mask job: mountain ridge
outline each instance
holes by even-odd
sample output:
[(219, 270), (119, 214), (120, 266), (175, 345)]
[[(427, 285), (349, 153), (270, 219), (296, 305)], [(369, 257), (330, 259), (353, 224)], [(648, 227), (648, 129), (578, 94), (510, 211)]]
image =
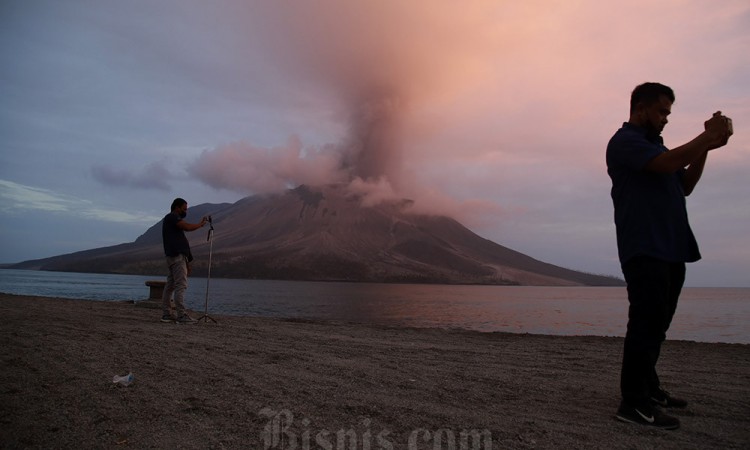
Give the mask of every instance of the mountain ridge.
[[(344, 184), (313, 187), (303, 185), (278, 195), (246, 197), (233, 204), (203, 204), (190, 207), (186, 220), (194, 222), (204, 215), (212, 215), (215, 228), (211, 244), (206, 239), (207, 228), (187, 234), (195, 257), (193, 275), (207, 275), (209, 256), (211, 251), (211, 275), (215, 277), (294, 280), (463, 284), (529, 285), (579, 285), (612, 286), (625, 284), (618, 278), (584, 273), (543, 262), (479, 236), (452, 218), (411, 213), (411, 200), (384, 201), (370, 206), (363, 206), (364, 196), (350, 192)], [(12, 268), (25, 269), (142, 274), (164, 274), (161, 237), (161, 220), (132, 242), (15, 264)]]

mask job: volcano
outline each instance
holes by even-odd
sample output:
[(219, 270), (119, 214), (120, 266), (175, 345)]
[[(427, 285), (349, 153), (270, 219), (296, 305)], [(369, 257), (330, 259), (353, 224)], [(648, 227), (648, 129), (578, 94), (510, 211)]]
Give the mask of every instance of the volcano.
[[(190, 207), (187, 222), (197, 222), (202, 215), (212, 215), (214, 230), (210, 243), (206, 235), (208, 228), (187, 234), (194, 254), (193, 275), (206, 276), (211, 251), (211, 276), (229, 278), (332, 281), (514, 285), (623, 285), (618, 278), (584, 273), (545, 263), (481, 237), (450, 217), (410, 213), (411, 200), (388, 201), (372, 206), (362, 206), (362, 197), (349, 191), (344, 183), (317, 187), (301, 186), (276, 195), (247, 197), (233, 204), (203, 204)], [(137, 274), (161, 274), (165, 273), (159, 221), (133, 242), (16, 264), (11, 268), (81, 272)]]

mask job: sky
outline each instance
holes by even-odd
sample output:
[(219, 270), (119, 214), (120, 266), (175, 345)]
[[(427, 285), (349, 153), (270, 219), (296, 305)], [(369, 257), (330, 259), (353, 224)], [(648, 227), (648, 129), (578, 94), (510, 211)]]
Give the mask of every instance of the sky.
[(620, 276), (605, 151), (609, 138), (628, 118), (630, 91), (645, 80), (671, 85), (677, 96), (663, 137), (668, 148), (684, 144), (702, 132), (704, 122), (718, 109), (733, 119), (735, 134), (726, 147), (711, 151), (701, 183), (687, 200), (690, 219), (704, 258), (688, 266), (687, 286), (750, 286), (750, 133), (750, 3), (745, 0), (682, 0), (613, 2), (594, 0), (471, 1), (321, 0), (300, 1), (220, 0), (134, 0), (2, 0), (0, 12), (0, 263), (18, 262), (133, 241), (166, 214), (174, 197), (184, 197), (190, 204), (234, 202), (246, 196), (279, 192), (300, 184), (345, 183), (362, 194), (367, 206), (393, 198), (411, 198), (415, 212), (453, 216), (479, 235), (543, 261), (592, 273)]

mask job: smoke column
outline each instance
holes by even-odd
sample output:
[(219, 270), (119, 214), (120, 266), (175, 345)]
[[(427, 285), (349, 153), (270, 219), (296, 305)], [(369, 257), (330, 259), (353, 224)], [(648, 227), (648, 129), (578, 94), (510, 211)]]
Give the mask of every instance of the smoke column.
[[(471, 86), (480, 76), (491, 37), (485, 32), (498, 24), (488, 19), (492, 2), (479, 2), (471, 6), (420, 2), (352, 2), (340, 0), (325, 0), (313, 2), (252, 2), (233, 13), (249, 20), (245, 38), (263, 52), (262, 62), (274, 67), (278, 76), (273, 82), (291, 86), (301, 86), (321, 99), (321, 108), (326, 108), (345, 125), (346, 135), (325, 148), (308, 149), (298, 145), (272, 149), (286, 155), (281, 159), (270, 155), (271, 150), (244, 143), (237, 143), (207, 151), (188, 169), (213, 186), (256, 193), (324, 179), (328, 182), (361, 180), (358, 190), (367, 185), (384, 193), (414, 196), (414, 189), (403, 175), (406, 152), (414, 134), (414, 110), (425, 111), (436, 105), (450, 104), (450, 99), (460, 94), (463, 86)], [(255, 176), (233, 175), (241, 166)], [(301, 160), (295, 164), (290, 161), (296, 153)]]

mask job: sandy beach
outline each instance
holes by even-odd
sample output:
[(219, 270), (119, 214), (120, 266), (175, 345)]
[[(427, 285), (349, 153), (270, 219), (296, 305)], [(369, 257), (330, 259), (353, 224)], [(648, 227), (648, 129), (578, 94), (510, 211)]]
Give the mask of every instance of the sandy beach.
[[(528, 448), (750, 448), (750, 345), (666, 341), (660, 362), (660, 373), (666, 388), (691, 402), (687, 409), (674, 411), (683, 424), (678, 431), (653, 430), (616, 421), (622, 338), (572, 337), (471, 332), (458, 330), (393, 328), (348, 323), (214, 316), (219, 322), (182, 325), (159, 323), (160, 311), (122, 303), (43, 298), (0, 294), (2, 370), (0, 374), (0, 448), (249, 448), (349, 449)], [(134, 382), (127, 386), (113, 383), (113, 375), (134, 374)]]

